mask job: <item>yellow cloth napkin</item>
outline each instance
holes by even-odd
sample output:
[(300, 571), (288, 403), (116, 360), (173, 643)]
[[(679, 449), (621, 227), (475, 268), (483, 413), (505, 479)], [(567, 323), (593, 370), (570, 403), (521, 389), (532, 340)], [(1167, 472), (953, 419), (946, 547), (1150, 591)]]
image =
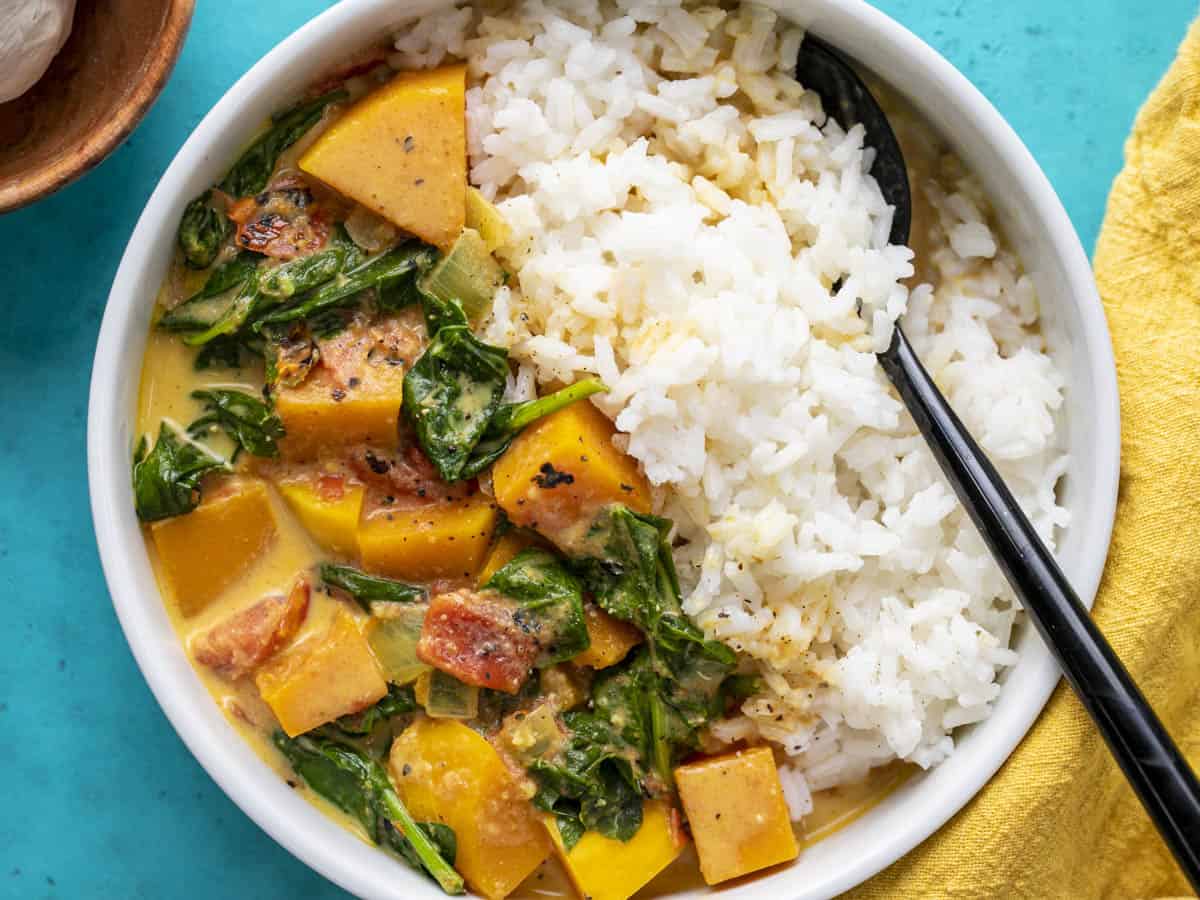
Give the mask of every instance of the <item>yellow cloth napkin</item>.
[[(1126, 149), (1126, 166), (1114, 184), (1095, 258), (1095, 270), (1113, 339), (1121, 395), (1122, 467), (1115, 533), (1095, 609), (1096, 619), (1194, 766), (1200, 763), (1200, 328), (1200, 23), (1193, 25), (1174, 64), (1138, 116)], [(1035, 898), (1039, 900), (1192, 896), (1187, 884), (1073, 693), (1062, 683), (1031, 732), (990, 784), (948, 824), (904, 859), (847, 896), (861, 900), (881, 898)]]

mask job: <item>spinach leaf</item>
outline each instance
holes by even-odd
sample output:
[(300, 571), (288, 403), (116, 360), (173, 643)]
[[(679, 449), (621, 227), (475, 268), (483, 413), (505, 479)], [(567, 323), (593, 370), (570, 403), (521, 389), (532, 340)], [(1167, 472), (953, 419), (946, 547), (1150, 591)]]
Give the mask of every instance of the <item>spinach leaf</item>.
[(555, 814), (564, 844), (569, 850), (587, 830), (595, 830), (607, 837), (624, 841), (631, 839), (641, 826), (642, 812), (641, 773), (633, 752), (614, 727), (602, 718), (586, 713), (565, 713), (562, 718), (570, 736), (556, 760), (536, 760), (528, 770), (538, 788), (532, 802), (540, 809)]
[(469, 324), (467, 316), (460, 301), (456, 299), (443, 300), (422, 293), (420, 297), (422, 305), (427, 334), (432, 338), (442, 327), (465, 326)]
[(590, 643), (583, 606), (582, 588), (579, 582), (556, 556), (544, 549), (530, 548), (522, 551), (492, 575), (484, 587), (495, 590), (518, 603), (521, 608), (517, 614), (518, 622), (534, 634), (541, 648), (536, 664), (540, 669), (568, 660), (587, 649)]
[(201, 331), (184, 337), (184, 342), (193, 345), (202, 345), (224, 335), (240, 333), (262, 312), (290, 299), (297, 294), (307, 295), (321, 285), (338, 286), (334, 280), (346, 266), (356, 266), (362, 259), (361, 252), (339, 225), (327, 247), (308, 255), (271, 267), (254, 269), (250, 276), (243, 280), (231, 302), (227, 302), (218, 318)]
[(206, 268), (212, 264), (233, 226), (225, 216), (210, 205), (211, 189), (193, 199), (185, 208), (178, 231), (178, 242), (186, 265), (198, 269)]
[(500, 406), (492, 417), (482, 438), (472, 451), (471, 457), (464, 468), (462, 478), (475, 477), (497, 461), (507, 450), (517, 435), (532, 422), (558, 411), (578, 401), (608, 389), (599, 379), (590, 378), (582, 380), (551, 394), (525, 402), (504, 404)]
[(405, 287), (414, 284), (418, 274), (436, 258), (436, 250), (417, 241), (411, 241), (368, 260), (316, 289), (295, 297), (292, 301), (260, 317), (254, 324), (254, 330), (260, 332), (268, 325), (289, 322), (313, 317), (318, 313), (358, 300), (358, 295), (369, 289), (374, 289), (377, 297), (393, 297)]
[(325, 584), (344, 590), (349, 594), (369, 613), (373, 604), (393, 602), (409, 603), (423, 601), (426, 595), (425, 589), (387, 578), (368, 574), (350, 566), (322, 563), (319, 569), (320, 577)]
[(341, 88), (302, 102), (272, 117), (272, 125), (252, 142), (218, 185), (221, 190), (235, 198), (258, 194), (266, 187), (281, 154), (304, 135), (322, 116), (327, 106), (348, 98), (348, 93)]
[(260, 274), (258, 285), (260, 294), (275, 301), (282, 301), (315, 288), (331, 280), (343, 270), (356, 267), (364, 261), (362, 252), (347, 235), (343, 226), (338, 224), (326, 248), (263, 270)]
[(637, 625), (647, 636), (647, 645), (620, 666), (605, 671), (594, 687), (593, 702), (599, 714), (620, 725), (625, 740), (637, 747), (666, 786), (671, 784), (671, 768), (682, 753), (696, 745), (696, 730), (722, 713), (725, 700), (721, 685), (736, 665), (735, 653), (721, 643), (707, 640), (682, 612), (679, 587), (669, 544), (670, 522), (657, 517), (635, 513), (622, 506), (614, 504), (602, 511), (589, 530), (586, 544), (594, 549), (594, 556), (574, 563), (583, 581), (601, 607), (614, 616)]
[(200, 500), (199, 484), (204, 475), (213, 471), (229, 471), (229, 464), (201, 446), (186, 439), (164, 421), (153, 449), (147, 451), (147, 441), (144, 435), (135, 451), (132, 476), (136, 512), (140, 520), (147, 522), (159, 520), (187, 513), (195, 509)]
[(195, 438), (213, 426), (220, 427), (237, 445), (233, 459), (244, 449), (252, 455), (263, 457), (278, 457), (277, 440), (286, 436), (282, 422), (269, 406), (250, 394), (230, 389), (213, 388), (191, 392), (192, 397), (205, 403), (205, 414), (190, 424), (188, 431)]
[(235, 297), (230, 292), (250, 282), (256, 277), (257, 263), (255, 255), (243, 250), (238, 255), (214, 269), (200, 290), (166, 313), (158, 320), (157, 327), (170, 331), (198, 331), (212, 327), (226, 314)]
[(369, 738), (379, 726), (394, 718), (414, 712), (418, 707), (411, 685), (401, 686), (389, 684), (387, 695), (363, 712), (344, 715), (330, 723), (317, 729), (318, 734), (333, 736), (338, 733), (351, 738)]
[(445, 481), (452, 482), (460, 479), (475, 447), (484, 435), (502, 397), (508, 372), (507, 351), (480, 342), (464, 324), (441, 326), (415, 365), (404, 376), (402, 409), (417, 435), (419, 444)]
[[(445, 826), (430, 826), (416, 822), (400, 800), (383, 765), (363, 751), (328, 738), (305, 735), (292, 739), (277, 731), (273, 739), (276, 746), (311, 788), (360, 821), (373, 841), (395, 849), (407, 861), (414, 862), (435, 879), (447, 894), (462, 894), (465, 890), (463, 880), (453, 868), (446, 852), (455, 853), (453, 833), (446, 835)], [(400, 840), (408, 844), (407, 850), (400, 850)]]
[(224, 336), (203, 346), (197, 354), (193, 365), (196, 371), (203, 371), (219, 368), (235, 369), (241, 367), (242, 349), (242, 343), (234, 337)]
[[(417, 822), (417, 826), (428, 838), (447, 862), (453, 865), (457, 855), (457, 842), (455, 833), (451, 827), (442, 823), (426, 822)], [(386, 819), (381, 819), (383, 833), (377, 842), (388, 846), (413, 867), (419, 870), (423, 867), (420, 856), (411, 842)]]

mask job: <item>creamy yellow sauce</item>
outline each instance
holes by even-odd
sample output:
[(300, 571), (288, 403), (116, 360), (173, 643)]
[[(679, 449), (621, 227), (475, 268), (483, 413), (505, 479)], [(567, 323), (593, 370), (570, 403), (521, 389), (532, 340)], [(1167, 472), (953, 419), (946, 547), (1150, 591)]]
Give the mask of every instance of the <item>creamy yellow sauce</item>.
[[(154, 546), (147, 530), (147, 545), (170, 619), (185, 647), (210, 627), (268, 595), (286, 593), (297, 575), (330, 558), (307, 534), (273, 487), (268, 487), (278, 529), (275, 539), (248, 571), (198, 614), (187, 618), (181, 614), (161, 574)], [(216, 385), (234, 387), (257, 394), (263, 383), (261, 367), (249, 367), (239, 372), (194, 370), (195, 351), (182, 344), (175, 336), (155, 331), (149, 337), (143, 368), (137, 419), (139, 432), (154, 436), (163, 417), (185, 426), (201, 414), (201, 404), (189, 397), (192, 390)], [(862, 782), (815, 794), (813, 812), (796, 831), (803, 845), (810, 845), (860, 817), (904, 779), (911, 767), (894, 765), (874, 771)], [(268, 739), (275, 721), (249, 678), (231, 683), (201, 665), (194, 665), (199, 677), (234, 727), (265, 761), (285, 778), (297, 780)], [(639, 897), (656, 897), (703, 885), (693, 850), (689, 850), (639, 893)], [(512, 895), (518, 898), (576, 897), (561, 866), (551, 858)], [(321, 591), (312, 591), (308, 615), (296, 640), (325, 631), (335, 611), (344, 606)], [(357, 822), (312, 792), (305, 793), (324, 812), (366, 840)]]

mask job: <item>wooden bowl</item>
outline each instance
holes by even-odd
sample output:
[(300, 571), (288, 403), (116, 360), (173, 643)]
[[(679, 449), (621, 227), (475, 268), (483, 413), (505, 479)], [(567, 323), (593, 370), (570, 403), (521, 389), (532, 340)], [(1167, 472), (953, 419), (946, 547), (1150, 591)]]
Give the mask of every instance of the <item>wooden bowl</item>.
[(25, 94), (0, 106), (0, 212), (16, 209), (65, 186), (101, 162), (139, 123), (166, 83), (181, 50), (192, 15), (195, 0), (78, 0), (71, 35), (42, 78)]

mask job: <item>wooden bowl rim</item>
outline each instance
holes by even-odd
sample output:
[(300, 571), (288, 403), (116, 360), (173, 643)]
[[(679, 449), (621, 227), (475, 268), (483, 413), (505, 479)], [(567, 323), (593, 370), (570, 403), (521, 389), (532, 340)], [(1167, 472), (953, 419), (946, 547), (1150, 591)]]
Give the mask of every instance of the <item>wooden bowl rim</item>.
[(195, 0), (169, 0), (167, 15), (155, 39), (157, 46), (148, 52), (142, 76), (100, 126), (86, 136), (80, 144), (67, 154), (53, 158), (0, 188), (0, 213), (16, 210), (61, 189), (99, 164), (135, 129), (162, 91), (180, 55), (194, 10)]

